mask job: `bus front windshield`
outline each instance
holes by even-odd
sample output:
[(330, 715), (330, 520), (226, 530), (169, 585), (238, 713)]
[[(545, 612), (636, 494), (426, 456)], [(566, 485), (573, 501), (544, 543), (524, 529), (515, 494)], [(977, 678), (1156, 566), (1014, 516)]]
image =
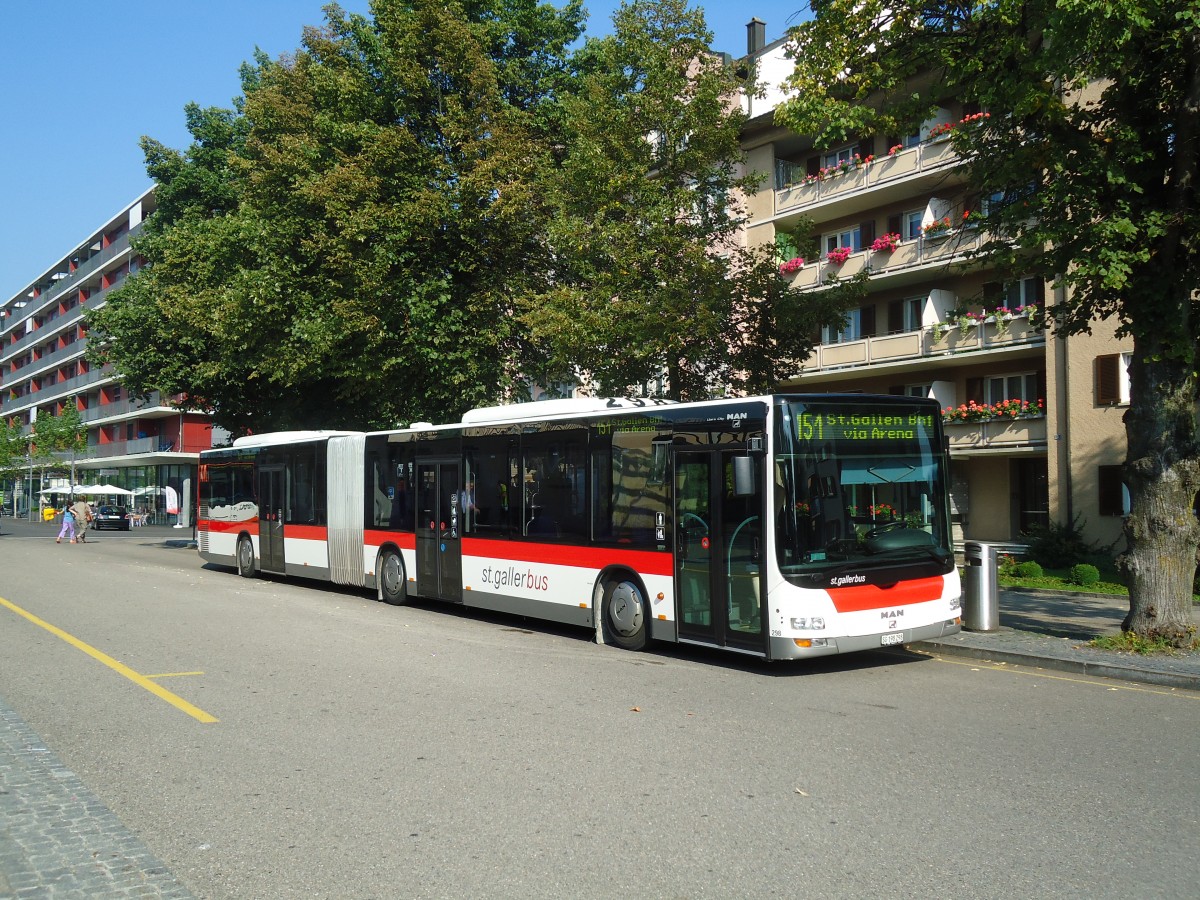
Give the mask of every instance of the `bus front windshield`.
[(889, 568), (918, 564), (945, 572), (952, 563), (939, 411), (935, 402), (901, 398), (864, 398), (785, 398), (776, 409), (774, 489), (777, 557), (784, 576), (831, 577), (838, 572)]

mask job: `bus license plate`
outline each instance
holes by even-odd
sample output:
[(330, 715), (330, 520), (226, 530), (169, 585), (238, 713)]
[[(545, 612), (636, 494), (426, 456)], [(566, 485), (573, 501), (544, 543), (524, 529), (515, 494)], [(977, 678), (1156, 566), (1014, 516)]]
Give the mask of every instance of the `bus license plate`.
[(881, 635), (881, 642), (883, 646), (899, 644), (903, 643), (903, 633), (900, 632)]

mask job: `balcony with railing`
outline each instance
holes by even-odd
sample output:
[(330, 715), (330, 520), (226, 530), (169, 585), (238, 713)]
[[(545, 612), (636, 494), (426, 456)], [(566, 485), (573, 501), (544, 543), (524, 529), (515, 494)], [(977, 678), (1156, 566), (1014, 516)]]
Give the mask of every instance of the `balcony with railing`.
[(81, 413), (82, 422), (89, 424), (110, 420), (127, 419), (131, 417), (147, 417), (159, 418), (168, 413), (177, 416), (178, 410), (167, 405), (157, 392), (152, 392), (147, 398), (130, 398), (94, 405)]
[(102, 458), (106, 459), (115, 457), (167, 452), (173, 452), (177, 451), (175, 439), (167, 437), (145, 437), (126, 440), (120, 440), (101, 444), (89, 445), (86, 451), (87, 458), (92, 459)]
[(968, 226), (898, 242), (892, 251), (874, 251), (866, 249), (849, 254), (842, 263), (826, 258), (813, 262), (808, 262), (801, 268), (783, 276), (789, 279), (791, 289), (808, 290), (821, 287), (831, 275), (843, 280), (865, 270), (874, 282), (885, 277), (898, 280), (934, 267), (966, 262), (971, 252), (978, 249), (983, 243), (983, 236), (977, 227)]
[(1025, 350), (1045, 344), (1045, 331), (1037, 324), (1031, 324), (1027, 316), (1011, 316), (998, 321), (994, 315), (982, 320), (968, 320), (970, 324), (962, 326), (952, 323), (929, 325), (913, 331), (867, 337), (856, 340), (818, 345), (804, 365), (804, 371), (808, 373), (885, 364), (897, 364), (906, 361), (932, 361), (939, 358), (986, 351)]
[(1044, 415), (1035, 417), (1011, 418), (995, 418), (974, 422), (945, 422), (944, 429), (952, 454), (969, 455), (973, 452), (995, 452), (1045, 449), (1047, 445), (1047, 420)]
[(851, 163), (825, 170), (821, 175), (808, 175), (798, 164), (785, 160), (777, 160), (776, 167), (775, 214), (802, 212), (824, 203), (894, 184), (907, 184), (924, 176), (944, 177), (946, 170), (958, 165), (961, 160), (946, 136), (856, 166)]

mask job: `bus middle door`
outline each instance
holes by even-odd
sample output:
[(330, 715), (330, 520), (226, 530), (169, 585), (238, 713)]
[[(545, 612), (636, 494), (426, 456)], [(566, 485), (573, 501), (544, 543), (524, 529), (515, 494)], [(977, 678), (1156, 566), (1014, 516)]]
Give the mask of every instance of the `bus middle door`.
[(462, 576), (461, 537), (464, 524), (461, 500), (460, 465), (458, 461), (417, 461), (417, 501), (418, 515), (416, 540), (417, 570), (417, 594), (422, 597), (462, 602)]
[(678, 630), (681, 639), (762, 652), (765, 646), (761, 568), (762, 558), (762, 459), (754, 458), (754, 492), (739, 496), (734, 492), (733, 460), (745, 452), (714, 448), (710, 450), (676, 450), (674, 460), (674, 500), (675, 566)]
[(259, 543), (260, 567), (265, 571), (285, 573), (284, 529), (285, 487), (285, 468), (281, 465), (267, 465), (258, 469)]

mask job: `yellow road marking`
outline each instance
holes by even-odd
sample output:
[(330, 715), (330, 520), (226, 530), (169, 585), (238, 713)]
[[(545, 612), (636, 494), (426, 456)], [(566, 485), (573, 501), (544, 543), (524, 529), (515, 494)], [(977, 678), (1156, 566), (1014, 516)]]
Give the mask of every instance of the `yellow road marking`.
[(68, 633), (24, 610), (0, 596), (0, 605), (4, 606), (38, 626), (46, 630), (132, 681), (136, 684), (174, 706), (202, 723), (216, 723), (218, 719), (151, 681), (149, 677), (141, 674)]
[(1002, 671), (1014, 674), (1091, 685), (1115, 691), (1128, 691), (1172, 696), (1195, 700), (1200, 700), (1200, 693), (1183, 689), (1163, 688), (1155, 688), (1134, 683), (1122, 682), (1113, 683), (1116, 679), (1107, 679), (1103, 681), (1066, 675), (1053, 674), (1037, 669), (1035, 662), (1023, 663), (1012, 663), (970, 658), (952, 657), (925, 652), (928, 656), (944, 663), (994, 671)]
[(195, 671), (191, 672), (161, 673), (143, 675), (145, 678), (152, 679), (177, 677), (192, 676), (197, 676), (205, 674), (203, 671)]

